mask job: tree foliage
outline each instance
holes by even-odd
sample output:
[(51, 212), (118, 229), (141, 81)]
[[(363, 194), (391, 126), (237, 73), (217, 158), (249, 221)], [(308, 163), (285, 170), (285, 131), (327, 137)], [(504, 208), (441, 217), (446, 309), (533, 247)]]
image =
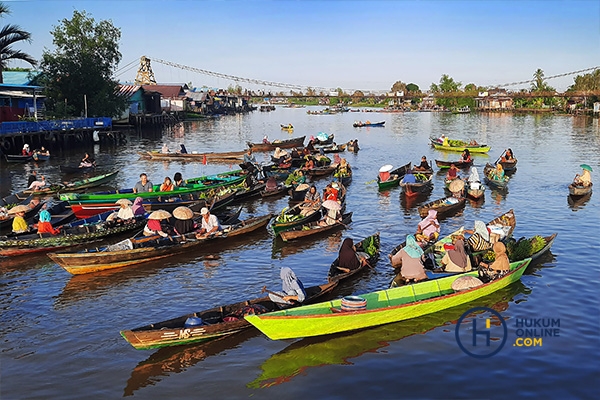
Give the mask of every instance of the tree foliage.
[(407, 85), (401, 81), (398, 81), (394, 83), (391, 88), (391, 92), (407, 92)]
[(126, 108), (126, 99), (118, 95), (118, 82), (111, 78), (122, 58), (119, 50), (120, 30), (109, 21), (104, 20), (97, 23), (88, 13), (74, 10), (72, 20), (64, 19), (51, 32), (56, 49), (52, 52), (45, 50), (42, 57), (41, 68), (47, 99), (46, 106), (58, 116), (83, 116), (85, 107), (84, 94), (87, 98), (88, 116), (117, 116)]
[[(21, 29), (18, 25), (10, 24), (3, 26), (0, 30), (0, 83), (3, 83), (2, 75), (2, 71), (6, 69), (8, 64), (12, 60), (19, 60), (24, 61), (34, 66), (38, 63), (36, 60), (28, 54), (19, 50), (13, 48), (14, 44), (25, 41), (27, 42), (31, 42), (31, 34)], [(10, 8), (3, 3), (0, 3), (0, 18), (1, 18), (10, 13)]]
[(579, 75), (574, 78), (574, 84), (568, 88), (569, 91), (596, 91), (600, 90), (600, 69), (597, 69), (590, 73), (583, 75)]
[[(447, 74), (443, 74), (439, 81), (439, 85), (434, 83), (431, 84), (430, 89), (433, 93), (442, 93), (442, 94), (459, 92), (461, 90), (462, 82), (457, 82)], [(457, 107), (459, 103), (456, 98), (439, 98), (435, 100), (438, 105), (446, 107), (446, 108)]]
[(410, 83), (406, 85), (406, 88), (408, 92), (420, 92), (420, 90), (419, 86), (413, 83)]

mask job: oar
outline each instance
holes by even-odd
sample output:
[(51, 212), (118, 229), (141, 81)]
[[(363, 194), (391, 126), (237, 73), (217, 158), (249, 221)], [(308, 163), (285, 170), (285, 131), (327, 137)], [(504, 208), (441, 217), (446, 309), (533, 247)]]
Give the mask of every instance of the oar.
[(371, 184), (377, 181), (377, 179), (375, 179), (365, 182), (366, 185)]
[(506, 151), (507, 150), (504, 150), (500, 157), (496, 160), (494, 164), (497, 164), (500, 159), (505, 155)]
[(283, 295), (279, 293), (271, 291), (266, 288), (266, 286), (263, 286), (262, 290), (261, 288), (261, 293), (265, 293), (266, 292), (270, 294), (272, 294), (279, 297), (283, 299), (285, 295)]

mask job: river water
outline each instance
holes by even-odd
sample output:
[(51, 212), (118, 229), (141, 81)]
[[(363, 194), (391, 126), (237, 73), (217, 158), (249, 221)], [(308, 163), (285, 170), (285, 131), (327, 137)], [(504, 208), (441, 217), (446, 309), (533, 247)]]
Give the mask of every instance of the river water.
[[(132, 395), (139, 398), (363, 398), (502, 398), (510, 396), (545, 398), (595, 398), (599, 388), (599, 305), (598, 230), (600, 198), (598, 192), (578, 203), (568, 202), (568, 185), (583, 162), (600, 171), (600, 131), (598, 119), (532, 115), (407, 113), (393, 114), (360, 112), (331, 115), (306, 115), (306, 109), (279, 108), (273, 112), (221, 117), (214, 120), (186, 123), (183, 130), (130, 135), (127, 145), (114, 148), (90, 147), (99, 165), (120, 170), (115, 186), (131, 187), (143, 171), (156, 183), (180, 170), (188, 178), (237, 167), (138, 160), (137, 151), (158, 150), (165, 141), (172, 149), (184, 142), (189, 151), (226, 151), (243, 149), (247, 141), (259, 142), (266, 133), (271, 140), (333, 132), (338, 144), (357, 138), (362, 149), (356, 154), (342, 154), (354, 168), (354, 178), (348, 189), (347, 210), (355, 213), (349, 229), (324, 237), (283, 245), (266, 230), (214, 247), (120, 270), (73, 277), (44, 255), (0, 260), (0, 335), (2, 341), (0, 395), (1, 399), (56, 398), (114, 398)], [(259, 296), (262, 286), (279, 289), (279, 269), (289, 265), (307, 286), (322, 283), (344, 237), (358, 239), (381, 231), (382, 256), (376, 267), (340, 287), (336, 295), (359, 294), (387, 287), (393, 275), (386, 255), (418, 225), (418, 203), (443, 197), (443, 174), (434, 174), (434, 189), (429, 198), (407, 204), (398, 188), (380, 193), (374, 180), (381, 165), (417, 163), (424, 154), (429, 159), (456, 159), (459, 154), (446, 154), (429, 147), (428, 137), (443, 135), (491, 144), (489, 155), (474, 155), (480, 174), (486, 162), (494, 162), (505, 148), (511, 147), (519, 162), (506, 194), (488, 190), (483, 205), (467, 204), (462, 212), (441, 222), (444, 235), (463, 225), (471, 228), (475, 219), (487, 221), (513, 208), (518, 222), (514, 237), (559, 233), (550, 253), (528, 269), (520, 282), (472, 304), (412, 320), (346, 334), (299, 340), (272, 341), (255, 330), (208, 344), (144, 351), (135, 350), (119, 335), (120, 331), (212, 307)], [(494, 356), (478, 360), (461, 351), (455, 338), (455, 325), (463, 312), (478, 305), (499, 311), (508, 324), (508, 344)], [(558, 336), (544, 337), (542, 346), (514, 347), (518, 319), (542, 319), (560, 322)], [(32, 165), (1, 164), (0, 182), (3, 195), (23, 188)], [(82, 150), (56, 151), (50, 162), (37, 167), (52, 182), (70, 178), (61, 175), (58, 166), (79, 160)], [(278, 212), (287, 205), (287, 198), (266, 201), (258, 200), (245, 204), (242, 217)], [(385, 127), (352, 128), (353, 120), (386, 121)], [(292, 134), (280, 130), (279, 125), (291, 123), (296, 127)], [(322, 190), (328, 180), (318, 180), (316, 185)]]

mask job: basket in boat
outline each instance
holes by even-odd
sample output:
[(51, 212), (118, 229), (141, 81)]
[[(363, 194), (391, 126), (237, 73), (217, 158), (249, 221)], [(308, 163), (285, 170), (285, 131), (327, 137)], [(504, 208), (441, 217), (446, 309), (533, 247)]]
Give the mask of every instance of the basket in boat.
[(341, 311), (354, 311), (365, 310), (367, 302), (364, 298), (357, 296), (347, 296), (341, 299)]

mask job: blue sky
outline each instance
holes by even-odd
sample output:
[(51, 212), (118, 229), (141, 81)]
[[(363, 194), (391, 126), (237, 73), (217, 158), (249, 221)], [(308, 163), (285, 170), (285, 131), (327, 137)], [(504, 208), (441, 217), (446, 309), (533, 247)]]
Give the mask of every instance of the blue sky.
[[(529, 80), (539, 67), (549, 76), (600, 66), (600, 1), (402, 1), (398, 0), (378, 1), (142, 1), (120, 0), (55, 1), (51, 0), (5, 1), (12, 13), (0, 23), (15, 23), (32, 33), (33, 43), (21, 45), (20, 49), (39, 59), (44, 48), (53, 49), (51, 31), (63, 19), (71, 19), (74, 10), (87, 11), (95, 20), (110, 19), (122, 32), (120, 47), (122, 58), (121, 67), (133, 62), (137, 66), (117, 76), (122, 81), (134, 81), (139, 58), (143, 55), (201, 69), (248, 78), (318, 87), (370, 90), (389, 90), (394, 82), (416, 83), (422, 89), (428, 89), (431, 83), (438, 83), (443, 73), (464, 84), (472, 83), (484, 86)], [(154, 63), (153, 69), (158, 82), (192, 82), (196, 86), (228, 87), (233, 82)], [(573, 82), (573, 76), (549, 80), (550, 85), (564, 91)], [(243, 87), (261, 88), (242, 83)], [(509, 88), (529, 87), (525, 84)], [(10, 66), (27, 66), (14, 63)]]

